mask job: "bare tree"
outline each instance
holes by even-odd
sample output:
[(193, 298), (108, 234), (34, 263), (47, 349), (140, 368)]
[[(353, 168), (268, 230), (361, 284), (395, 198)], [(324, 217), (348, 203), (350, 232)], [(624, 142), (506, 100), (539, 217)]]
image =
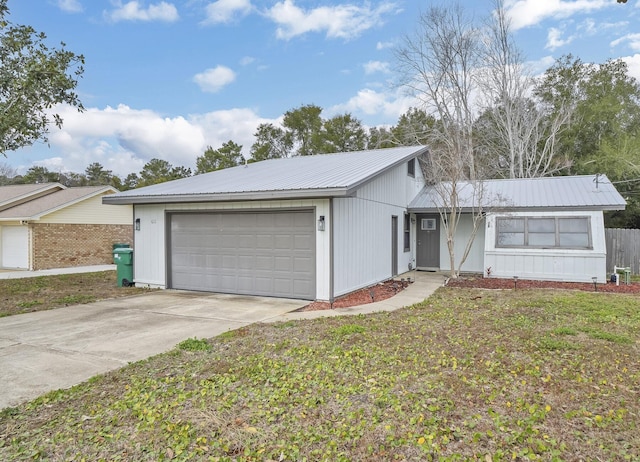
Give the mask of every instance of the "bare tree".
[[(423, 164), (423, 173), (438, 197), (435, 201), (440, 215), (449, 253), (451, 277), (457, 277), (468, 255), (483, 217), (481, 196), (483, 171), (477, 163), (474, 133), (474, 120), (478, 111), (474, 100), (482, 55), (480, 30), (458, 4), (450, 7), (433, 6), (420, 16), (417, 34), (406, 38), (403, 46), (396, 50), (396, 56), (403, 85), (422, 102), (423, 108), (437, 119), (434, 127), (424, 136), (430, 148), (429, 160)], [(456, 268), (455, 239), (464, 212), (471, 214), (472, 230)], [(465, 196), (471, 192), (474, 203), (471, 207), (462, 203), (461, 188), (466, 189)]]
[(482, 66), (478, 80), (480, 104), (486, 108), (482, 115), (490, 122), (482, 124), (483, 130), (478, 131), (483, 135), (482, 143), (490, 158), (497, 159), (510, 178), (536, 177), (552, 175), (570, 167), (569, 158), (559, 152), (558, 137), (568, 125), (574, 106), (568, 102), (564, 102), (559, 109), (553, 111), (531, 96), (535, 80), (525, 67), (523, 55), (513, 40), (511, 24), (504, 7), (504, 0), (493, 0), (494, 10), (488, 22), (482, 42), (483, 46)]
[(9, 165), (9, 164), (3, 161), (0, 165), (0, 186), (11, 184), (12, 180), (17, 174), (17, 170)]

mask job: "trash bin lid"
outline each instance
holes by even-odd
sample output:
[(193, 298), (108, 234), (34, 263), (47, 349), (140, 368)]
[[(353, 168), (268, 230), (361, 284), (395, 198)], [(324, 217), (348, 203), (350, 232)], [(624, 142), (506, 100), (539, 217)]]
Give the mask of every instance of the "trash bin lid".
[(113, 249), (113, 254), (120, 254), (133, 253), (133, 249), (129, 248), (115, 248), (117, 249)]

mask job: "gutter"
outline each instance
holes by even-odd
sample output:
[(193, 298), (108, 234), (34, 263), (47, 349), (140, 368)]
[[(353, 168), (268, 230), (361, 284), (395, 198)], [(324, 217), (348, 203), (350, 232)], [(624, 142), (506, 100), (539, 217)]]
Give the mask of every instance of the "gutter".
[(223, 193), (194, 193), (138, 196), (134, 195), (121, 195), (115, 194), (102, 197), (102, 204), (122, 205), (123, 204), (154, 204), (177, 203), (218, 202), (257, 200), (290, 199), (312, 199), (332, 197), (348, 197), (354, 194), (351, 188), (343, 187), (337, 188), (328, 188), (309, 190), (292, 190), (258, 191)]

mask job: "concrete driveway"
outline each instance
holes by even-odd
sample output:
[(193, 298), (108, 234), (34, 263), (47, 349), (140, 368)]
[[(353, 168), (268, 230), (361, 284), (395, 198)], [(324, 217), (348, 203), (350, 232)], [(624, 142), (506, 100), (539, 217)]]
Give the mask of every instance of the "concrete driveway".
[(275, 318), (308, 304), (309, 301), (165, 290), (138, 296), (107, 300), (90, 304), (73, 306), (47, 311), (0, 318), (0, 409), (35, 398), (46, 392), (75, 385), (97, 374), (122, 367), (128, 363), (170, 350), (183, 340), (191, 337), (206, 338), (250, 324)]

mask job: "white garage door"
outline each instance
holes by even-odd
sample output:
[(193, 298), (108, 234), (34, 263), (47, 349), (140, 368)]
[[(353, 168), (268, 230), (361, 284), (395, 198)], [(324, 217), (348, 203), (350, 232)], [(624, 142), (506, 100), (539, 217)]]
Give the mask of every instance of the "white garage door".
[(175, 213), (170, 215), (169, 284), (171, 288), (227, 293), (309, 299), (315, 299), (315, 214), (311, 211), (288, 211), (284, 212), (233, 213)]
[(9, 268), (28, 269), (28, 250), (29, 246), (28, 235), (28, 228), (25, 226), (4, 226), (0, 227), (1, 239), (0, 254), (1, 252), (1, 266), (4, 268)]

